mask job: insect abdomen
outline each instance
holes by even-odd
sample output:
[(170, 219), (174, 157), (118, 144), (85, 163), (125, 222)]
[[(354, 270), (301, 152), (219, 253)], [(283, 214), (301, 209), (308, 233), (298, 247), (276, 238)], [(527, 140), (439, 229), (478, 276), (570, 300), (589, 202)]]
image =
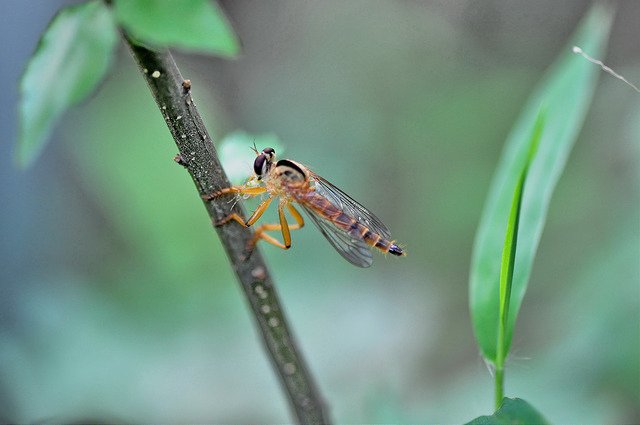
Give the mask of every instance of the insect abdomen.
[(360, 235), (369, 245), (378, 249), (384, 253), (389, 253), (397, 256), (401, 256), (405, 255), (404, 251), (392, 241), (387, 240), (379, 235), (371, 231), (363, 225), (354, 220), (354, 221), (360, 228)]
[(385, 253), (389, 253), (398, 256), (406, 255), (404, 251), (392, 241), (386, 239), (374, 232), (352, 217), (346, 214), (330, 202), (324, 198), (315, 194), (306, 198), (307, 203), (314, 207), (317, 212), (338, 226), (344, 229), (354, 237), (363, 239), (369, 246), (374, 247)]

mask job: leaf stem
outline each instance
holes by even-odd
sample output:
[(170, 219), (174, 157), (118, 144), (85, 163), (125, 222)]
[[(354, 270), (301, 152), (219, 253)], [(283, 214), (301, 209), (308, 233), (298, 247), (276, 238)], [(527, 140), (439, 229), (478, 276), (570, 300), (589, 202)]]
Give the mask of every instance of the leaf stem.
[(495, 409), (498, 410), (504, 397), (504, 366), (503, 362), (498, 366), (496, 363), (495, 374)]
[[(247, 258), (245, 250), (253, 232), (246, 228), (231, 225), (215, 227), (247, 299), (271, 361), (286, 392), (292, 410), (299, 423), (306, 424), (329, 423), (326, 407), (322, 400), (291, 332), (266, 265), (257, 249)], [(191, 95), (191, 82), (183, 79), (171, 55), (167, 50), (153, 51), (136, 43), (123, 33), (124, 38), (144, 77), (179, 150), (179, 159), (191, 175), (200, 196), (231, 186), (217, 156), (216, 150), (197, 110)], [(211, 200), (204, 203), (212, 222), (216, 222), (233, 212), (245, 216), (240, 206), (225, 201)]]

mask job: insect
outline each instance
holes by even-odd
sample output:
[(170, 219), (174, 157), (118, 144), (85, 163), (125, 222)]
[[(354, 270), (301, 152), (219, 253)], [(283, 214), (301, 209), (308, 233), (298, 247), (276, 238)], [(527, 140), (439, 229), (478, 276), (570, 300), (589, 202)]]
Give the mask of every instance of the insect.
[[(398, 256), (403, 256), (407, 253), (392, 240), (388, 228), (371, 212), (335, 186), (303, 165), (288, 159), (276, 160), (275, 149), (268, 147), (259, 152), (253, 148), (257, 156), (253, 165), (254, 174), (245, 185), (228, 187), (204, 196), (203, 199), (209, 200), (228, 194), (255, 196), (266, 194), (267, 198), (262, 201), (250, 217), (245, 221), (238, 214), (233, 213), (215, 224), (221, 226), (233, 220), (246, 227), (253, 225), (264, 213), (275, 198), (279, 198), (278, 206), (279, 224), (264, 224), (257, 227), (248, 248), (250, 252), (261, 239), (283, 249), (289, 249), (291, 245), (291, 236), (290, 231), (302, 228), (305, 223), (301, 213), (294, 207), (295, 203), (304, 210), (335, 249), (349, 262), (360, 267), (369, 267), (372, 263), (371, 247)], [(266, 233), (270, 231), (281, 231), (283, 243)], [(295, 224), (289, 224), (285, 216), (287, 209), (295, 221)]]

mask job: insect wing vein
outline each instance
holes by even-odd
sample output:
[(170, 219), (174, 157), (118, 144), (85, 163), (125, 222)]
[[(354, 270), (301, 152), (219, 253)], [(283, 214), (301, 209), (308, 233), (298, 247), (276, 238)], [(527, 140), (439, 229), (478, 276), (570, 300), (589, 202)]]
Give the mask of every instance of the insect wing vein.
[(314, 173), (311, 173), (315, 183), (315, 188), (316, 192), (327, 199), (346, 214), (357, 220), (371, 231), (379, 235), (385, 239), (390, 239), (391, 235), (389, 230), (379, 218), (344, 192), (322, 177)]
[(304, 209), (323, 235), (340, 254), (349, 262), (359, 267), (369, 267), (372, 263), (373, 258), (370, 248), (363, 239), (356, 239), (345, 230), (337, 226), (329, 220), (321, 216), (312, 209), (306, 206), (302, 205)]

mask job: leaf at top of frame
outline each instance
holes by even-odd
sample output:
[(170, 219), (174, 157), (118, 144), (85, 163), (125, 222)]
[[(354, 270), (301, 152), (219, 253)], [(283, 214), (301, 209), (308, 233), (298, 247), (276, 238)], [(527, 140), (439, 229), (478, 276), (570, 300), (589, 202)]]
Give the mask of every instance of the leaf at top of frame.
[(64, 8), (54, 17), (44, 32), (21, 78), (19, 110), (20, 130), (16, 153), (18, 163), (22, 166), (26, 166), (33, 162), (46, 143), (55, 123), (69, 107), (83, 100), (92, 93), (103, 79), (112, 61), (113, 53), (118, 36), (109, 11), (102, 1), (91, 1), (78, 5)]
[(213, 0), (114, 0), (115, 15), (122, 26), (135, 38), (143, 42), (160, 47), (171, 47), (229, 57), (234, 57), (239, 53), (240, 47), (239, 41), (231, 26), (219, 6)]
[(572, 46), (577, 45), (594, 57), (603, 57), (613, 14), (610, 9), (602, 5), (595, 5), (583, 20), (569, 43), (530, 97), (507, 140), (489, 191), (475, 240), (470, 271), (470, 307), (475, 335), (484, 357), (495, 362), (499, 313), (499, 280), (501, 257), (510, 205), (512, 196), (528, 153), (528, 146), (539, 109), (543, 104), (546, 112), (545, 128), (540, 140), (536, 157), (531, 165), (523, 195), (521, 214), (506, 341), (506, 347), (509, 347), (514, 326), (524, 294), (554, 188), (563, 170), (572, 146), (580, 130), (595, 89), (600, 69), (572, 52)]

